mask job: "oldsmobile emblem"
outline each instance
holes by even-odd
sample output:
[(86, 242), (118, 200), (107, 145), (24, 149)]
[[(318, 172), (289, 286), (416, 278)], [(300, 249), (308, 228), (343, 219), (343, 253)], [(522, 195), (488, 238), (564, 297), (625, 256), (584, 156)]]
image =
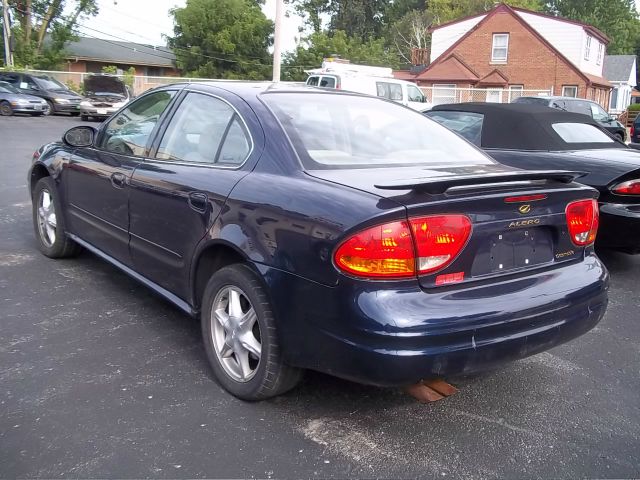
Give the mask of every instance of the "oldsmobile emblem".
[(520, 214), (525, 214), (530, 213), (531, 209), (531, 205), (527, 204), (526, 204), (519, 206), (518, 210)]

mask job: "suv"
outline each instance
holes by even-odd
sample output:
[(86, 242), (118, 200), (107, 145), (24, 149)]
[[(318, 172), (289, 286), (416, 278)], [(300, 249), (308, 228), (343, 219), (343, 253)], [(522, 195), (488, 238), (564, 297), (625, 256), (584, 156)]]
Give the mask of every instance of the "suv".
[(51, 77), (43, 74), (35, 74), (19, 72), (0, 72), (0, 80), (9, 83), (22, 93), (39, 97), (45, 100), (48, 103), (43, 112), (44, 115), (49, 115), (53, 113), (68, 113), (72, 115), (80, 115), (79, 107), (82, 97), (68, 88), (68, 87)]
[(604, 129), (623, 143), (626, 139), (626, 129), (622, 124), (612, 117), (597, 103), (593, 101), (573, 97), (551, 96), (530, 97), (524, 96), (513, 100), (512, 103), (521, 103), (545, 105), (560, 110), (588, 115)]

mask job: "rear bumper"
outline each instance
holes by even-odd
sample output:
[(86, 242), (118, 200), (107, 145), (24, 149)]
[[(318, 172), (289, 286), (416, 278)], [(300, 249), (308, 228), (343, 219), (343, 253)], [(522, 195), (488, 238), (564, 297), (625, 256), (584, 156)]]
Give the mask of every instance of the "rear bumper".
[(629, 253), (640, 253), (640, 205), (636, 204), (620, 204), (604, 203), (600, 205), (600, 225), (596, 242), (598, 247), (607, 248), (623, 251)]
[[(592, 253), (583, 261), (552, 270), (491, 284), (429, 293), (414, 287), (375, 289), (375, 283), (365, 290), (355, 288), (353, 283), (329, 287), (292, 285), (286, 290), (289, 306), (283, 306), (277, 298), (274, 303), (278, 318), (284, 320), (281, 335), (286, 358), (290, 363), (363, 383), (385, 386), (407, 385), (423, 379), (478, 371), (544, 351), (584, 334), (601, 320), (607, 305), (608, 273), (597, 257)], [(291, 295), (301, 299), (302, 306), (291, 306)], [(294, 320), (287, 312), (299, 312)]]

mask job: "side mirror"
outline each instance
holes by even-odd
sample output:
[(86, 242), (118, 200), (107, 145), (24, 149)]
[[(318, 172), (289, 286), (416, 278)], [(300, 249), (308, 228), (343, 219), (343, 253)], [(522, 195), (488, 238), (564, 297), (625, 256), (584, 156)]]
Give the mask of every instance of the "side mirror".
[(72, 147), (88, 147), (92, 146), (97, 132), (96, 128), (89, 126), (78, 126), (72, 128), (65, 133), (63, 137), (64, 143)]

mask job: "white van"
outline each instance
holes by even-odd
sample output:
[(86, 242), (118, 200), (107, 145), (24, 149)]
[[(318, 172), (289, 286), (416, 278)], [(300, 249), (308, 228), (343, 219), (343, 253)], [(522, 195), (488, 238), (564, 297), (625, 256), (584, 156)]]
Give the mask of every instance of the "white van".
[(387, 98), (419, 111), (425, 111), (431, 109), (433, 105), (428, 103), (424, 95), (414, 83), (393, 78), (392, 69), (388, 68), (358, 65), (328, 61), (323, 61), (322, 68), (305, 71), (309, 75), (305, 85), (339, 89)]

